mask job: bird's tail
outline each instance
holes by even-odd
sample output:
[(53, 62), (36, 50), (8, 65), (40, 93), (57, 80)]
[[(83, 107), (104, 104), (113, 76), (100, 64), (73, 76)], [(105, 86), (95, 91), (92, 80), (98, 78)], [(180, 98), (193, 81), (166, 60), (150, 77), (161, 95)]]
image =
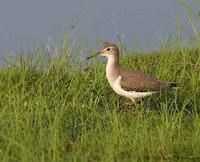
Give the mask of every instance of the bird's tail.
[(170, 86), (169, 87), (173, 89), (176, 89), (183, 88), (183, 85), (176, 83), (170, 83)]

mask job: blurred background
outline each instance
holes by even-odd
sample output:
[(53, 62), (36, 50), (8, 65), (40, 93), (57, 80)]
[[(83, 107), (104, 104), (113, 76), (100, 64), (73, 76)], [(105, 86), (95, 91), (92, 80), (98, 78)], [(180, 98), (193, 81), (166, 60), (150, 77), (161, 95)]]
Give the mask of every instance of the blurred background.
[[(187, 16), (187, 13), (184, 6), (180, 0), (127, 0), (123, 1), (119, 0), (57, 0), (19, 0), (15, 1), (7, 0), (0, 0), (0, 56), (6, 56), (9, 49), (15, 52), (15, 51), (28, 49), (35, 45), (47, 44), (47, 43), (50, 38), (54, 41), (58, 42), (62, 41), (64, 36), (69, 32), (69, 38), (72, 42), (75, 38), (77, 42), (87, 42), (87, 44), (91, 49), (96, 47), (96, 42), (97, 38), (106, 41), (119, 42), (119, 36), (124, 42), (128, 48), (137, 48), (138, 50), (151, 51), (160, 47), (161, 41), (166, 41), (169, 39), (176, 39), (178, 34), (178, 29), (181, 25), (182, 39), (190, 39), (194, 33)], [(190, 0), (185, 0), (184, 3), (191, 7), (195, 15), (194, 20), (199, 12), (197, 9), (199, 4), (198, 1)]]

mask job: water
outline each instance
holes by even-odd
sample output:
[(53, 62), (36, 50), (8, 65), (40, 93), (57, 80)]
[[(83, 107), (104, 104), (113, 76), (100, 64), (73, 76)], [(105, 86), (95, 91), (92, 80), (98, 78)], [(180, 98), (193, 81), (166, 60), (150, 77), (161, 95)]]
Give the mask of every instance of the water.
[[(19, 0), (15, 1), (7, 0), (0, 0), (0, 56), (6, 56), (8, 50), (11, 49), (14, 51), (24, 48), (29, 48), (34, 44), (46, 43), (50, 36), (57, 41), (62, 40), (67, 31), (73, 31), (71, 38), (77, 38), (78, 41), (87, 41), (91, 48), (95, 48), (95, 41), (97, 36), (104, 40), (118, 42), (117, 34), (118, 35), (123, 38), (127, 46), (132, 47), (136, 46), (145, 50), (151, 50), (159, 47), (160, 40), (166, 40), (171, 35), (175, 37), (177, 29), (177, 14), (179, 15), (181, 23), (187, 32), (193, 34), (192, 30), (188, 21), (183, 14), (183, 8), (179, 5), (178, 0), (128, 0), (124, 1), (118, 0), (57, 0)], [(188, 0), (187, 3), (193, 2)], [(136, 41), (139, 44), (135, 44)]]

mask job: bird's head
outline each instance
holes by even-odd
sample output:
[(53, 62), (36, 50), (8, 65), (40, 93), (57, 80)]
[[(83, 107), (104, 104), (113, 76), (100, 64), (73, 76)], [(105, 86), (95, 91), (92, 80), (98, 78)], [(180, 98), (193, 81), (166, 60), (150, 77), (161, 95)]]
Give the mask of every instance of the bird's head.
[(119, 57), (119, 51), (118, 46), (113, 43), (105, 42), (104, 41), (104, 45), (103, 49), (102, 49), (91, 56), (87, 57), (87, 59), (88, 59), (98, 56), (104, 56), (108, 58), (111, 57)]

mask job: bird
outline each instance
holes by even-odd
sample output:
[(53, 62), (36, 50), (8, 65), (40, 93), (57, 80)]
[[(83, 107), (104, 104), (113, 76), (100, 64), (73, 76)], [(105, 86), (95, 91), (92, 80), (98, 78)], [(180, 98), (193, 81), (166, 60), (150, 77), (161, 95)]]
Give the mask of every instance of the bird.
[(86, 59), (90, 59), (95, 57), (98, 56), (102, 56), (107, 57), (106, 72), (106, 77), (108, 81), (108, 82), (114, 91), (116, 93), (121, 96), (123, 96), (129, 99), (136, 105), (137, 105), (137, 103), (140, 99), (165, 90), (177, 89), (182, 87), (180, 84), (172, 82), (164, 81), (159, 80), (149, 75), (145, 75), (144, 73), (137, 71), (133, 69), (129, 69), (122, 67), (119, 63), (119, 59), (120, 54), (118, 46), (116, 44), (108, 42), (104, 42), (104, 46), (101, 50), (86, 58)]

